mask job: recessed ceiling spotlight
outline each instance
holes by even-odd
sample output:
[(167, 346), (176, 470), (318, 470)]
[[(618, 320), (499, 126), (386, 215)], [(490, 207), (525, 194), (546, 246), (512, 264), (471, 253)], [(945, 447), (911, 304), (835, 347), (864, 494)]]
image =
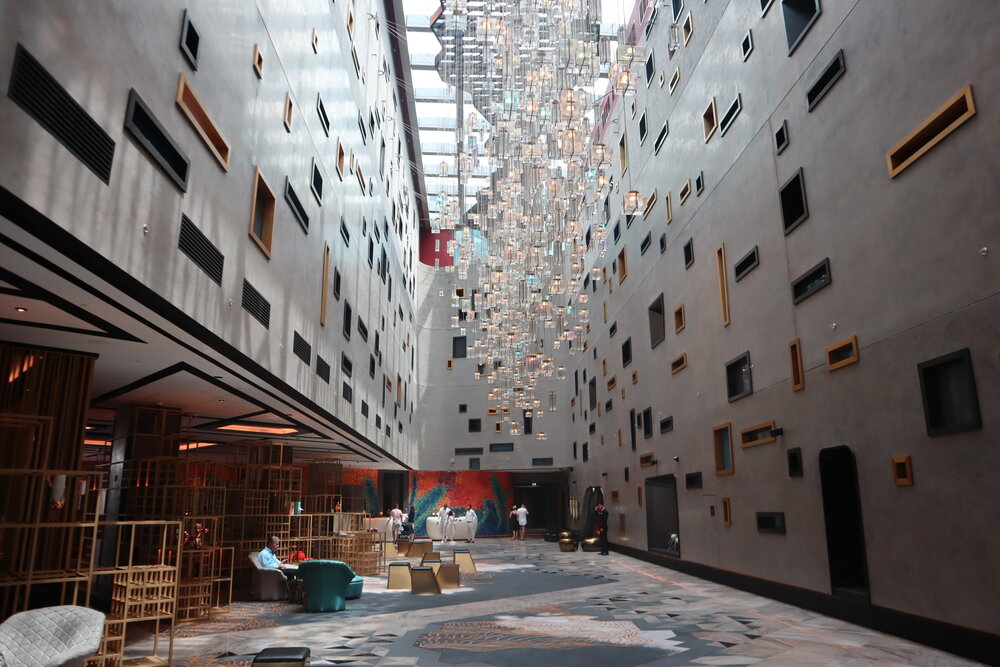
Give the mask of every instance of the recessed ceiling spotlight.
[(218, 399), (217, 403), (223, 403), (226, 401), (223, 399)]
[(19, 306), (15, 308), (16, 312), (20, 313), (24, 313), (28, 311), (28, 309), (24, 307)]

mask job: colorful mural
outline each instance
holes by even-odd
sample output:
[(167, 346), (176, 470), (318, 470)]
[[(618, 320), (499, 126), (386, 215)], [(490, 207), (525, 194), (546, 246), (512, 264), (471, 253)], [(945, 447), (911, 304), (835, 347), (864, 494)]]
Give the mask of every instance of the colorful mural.
[[(418, 536), (426, 536), (425, 521), (427, 517), (437, 512), (445, 502), (450, 506), (465, 508), (472, 505), (479, 517), (478, 536), (508, 535), (507, 516), (513, 496), (512, 479), (510, 473), (483, 471), (420, 471), (410, 473), (409, 483), (410, 495), (407, 504), (415, 507), (416, 514), (415, 531)], [(344, 468), (344, 485), (361, 485), (365, 501), (365, 511), (376, 516), (382, 511), (378, 506), (378, 471), (370, 469)]]

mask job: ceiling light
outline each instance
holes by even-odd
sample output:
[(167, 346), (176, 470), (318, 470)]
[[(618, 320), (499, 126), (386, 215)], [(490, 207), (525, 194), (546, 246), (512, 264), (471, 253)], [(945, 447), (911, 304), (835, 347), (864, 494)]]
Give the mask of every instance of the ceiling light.
[(24, 307), (19, 306), (15, 308), (16, 312), (20, 313), (24, 313), (28, 311), (28, 309)]
[(234, 431), (241, 432), (275, 435), (285, 435), (297, 433), (299, 429), (292, 427), (274, 427), (238, 424), (231, 424), (218, 427), (218, 430)]

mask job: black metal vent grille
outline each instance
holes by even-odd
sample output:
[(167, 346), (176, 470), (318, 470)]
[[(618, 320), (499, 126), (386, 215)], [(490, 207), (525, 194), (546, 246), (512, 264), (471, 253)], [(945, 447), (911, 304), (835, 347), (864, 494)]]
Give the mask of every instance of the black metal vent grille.
[(311, 364), (311, 345), (297, 332), (293, 332), (293, 350), (294, 354), (307, 364)]
[(215, 282), (221, 286), (224, 262), (224, 256), (192, 222), (186, 215), (182, 215), (178, 247), (187, 256)]
[(328, 383), (330, 382), (330, 376), (331, 368), (328, 362), (318, 355), (316, 356), (316, 373), (322, 380)]
[(269, 322), (271, 306), (269, 302), (244, 278), (242, 300), (242, 307), (256, 319), (266, 328), (269, 328)]
[(8, 94), (11, 99), (30, 115), (105, 183), (109, 183), (115, 145), (113, 140), (23, 46), (18, 44), (15, 54)]

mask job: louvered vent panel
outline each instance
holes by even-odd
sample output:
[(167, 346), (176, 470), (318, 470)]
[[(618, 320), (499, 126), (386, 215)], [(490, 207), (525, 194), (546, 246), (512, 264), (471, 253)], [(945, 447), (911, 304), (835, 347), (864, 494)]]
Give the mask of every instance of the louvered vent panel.
[(301, 335), (294, 331), (293, 340), (293, 350), (294, 354), (307, 364), (311, 364), (311, 347)]
[(323, 358), (317, 355), (316, 360), (316, 372), (319, 377), (329, 384), (331, 367)]
[(185, 254), (215, 282), (221, 286), (224, 264), (224, 256), (192, 222), (187, 216), (182, 216), (178, 248)]
[(105, 183), (109, 183), (115, 143), (111, 138), (20, 43), (16, 50), (9, 88), (8, 96), (58, 140)]
[(261, 323), (265, 328), (269, 328), (269, 321), (271, 308), (270, 304), (248, 281), (244, 280), (243, 286), (242, 307)]

